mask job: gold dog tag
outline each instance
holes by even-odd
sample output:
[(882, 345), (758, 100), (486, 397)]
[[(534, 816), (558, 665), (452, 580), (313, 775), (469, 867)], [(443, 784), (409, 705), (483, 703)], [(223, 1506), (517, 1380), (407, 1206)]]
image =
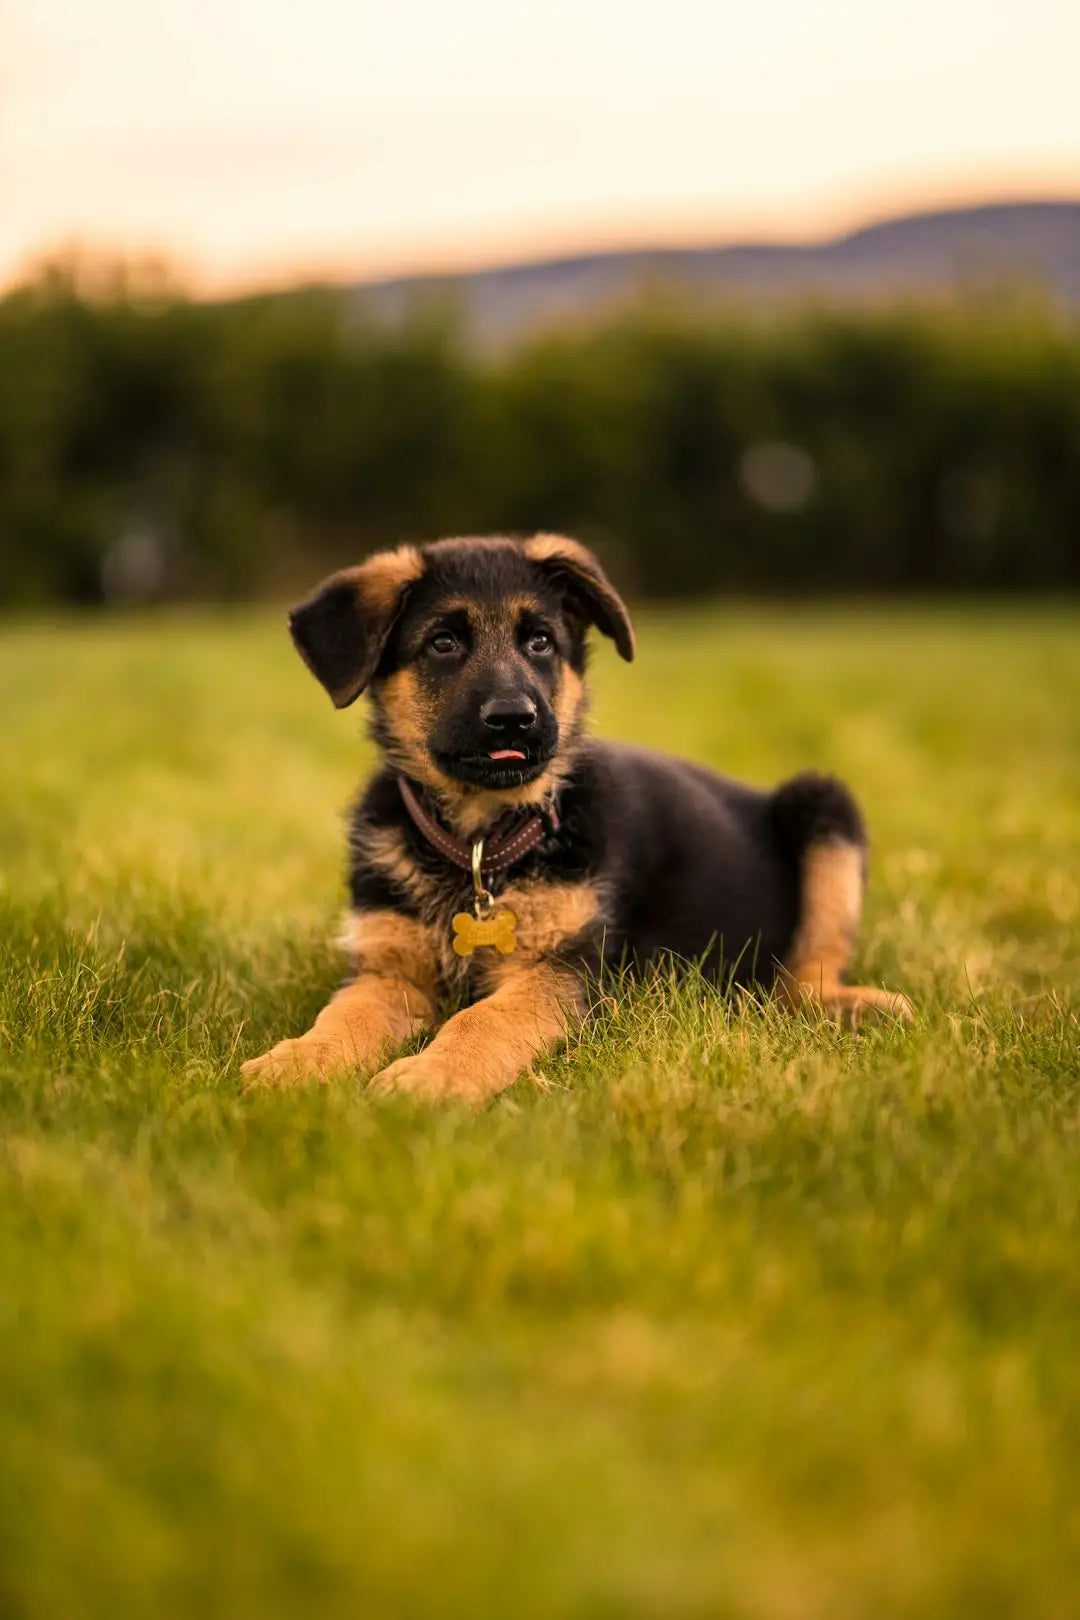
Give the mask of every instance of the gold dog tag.
[(470, 956), (477, 948), (492, 947), (504, 954), (510, 954), (517, 949), (516, 928), (516, 915), (508, 909), (502, 909), (480, 919), (463, 912), (454, 915), (452, 923), (454, 936), (452, 949), (460, 956)]
[(483, 838), (477, 838), (472, 847), (471, 864), (474, 893), (474, 916), (462, 912), (455, 914), (452, 920), (453, 934), (453, 949), (460, 957), (470, 956), (477, 948), (492, 947), (504, 954), (510, 954), (517, 949), (516, 929), (517, 919), (515, 913), (507, 908), (496, 910), (494, 898), (484, 885), (482, 876)]

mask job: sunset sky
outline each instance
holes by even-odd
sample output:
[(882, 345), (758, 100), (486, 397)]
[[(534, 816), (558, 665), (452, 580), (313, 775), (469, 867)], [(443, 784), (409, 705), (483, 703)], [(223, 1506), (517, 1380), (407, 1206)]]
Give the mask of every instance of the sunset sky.
[(823, 234), (903, 207), (1001, 197), (1080, 196), (1079, 0), (764, 0), (738, 7), (716, 0), (547, 0), (529, 5), (510, 0), (226, 0), (186, 7), (162, 0), (0, 0), (0, 285), (9, 284), (34, 257), (71, 244), (168, 254), (197, 287), (220, 288), (287, 280), (303, 273), (361, 276), (615, 243)]

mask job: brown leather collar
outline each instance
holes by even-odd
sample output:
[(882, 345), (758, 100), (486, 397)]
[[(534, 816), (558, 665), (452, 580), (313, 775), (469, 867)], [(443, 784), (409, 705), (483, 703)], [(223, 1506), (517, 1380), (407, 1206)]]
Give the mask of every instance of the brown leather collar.
[[(553, 806), (543, 814), (534, 810), (523, 817), (522, 811), (512, 809), (498, 819), (485, 836), (481, 868), (483, 874), (488, 875), (505, 870), (538, 847), (559, 823)], [(400, 775), (397, 780), (402, 801), (414, 825), (433, 847), (449, 861), (467, 871), (471, 869), (472, 843), (453, 835), (427, 812), (408, 780)]]

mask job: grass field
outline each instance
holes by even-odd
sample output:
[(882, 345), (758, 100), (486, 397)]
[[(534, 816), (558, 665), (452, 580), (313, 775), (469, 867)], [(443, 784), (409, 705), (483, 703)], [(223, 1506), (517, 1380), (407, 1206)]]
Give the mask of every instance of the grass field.
[(857, 787), (876, 841), (859, 976), (908, 991), (920, 1023), (854, 1036), (764, 1010), (733, 1011), (700, 988), (638, 998), (479, 1115), (370, 1102), (359, 1085), (242, 1097), (237, 1063), (312, 1017), (340, 971), (331, 941), (341, 905), (341, 809), (371, 757), (354, 713), (335, 715), (269, 616), (6, 628), (0, 648), (0, 1614), (39, 1617), (620, 1617), (1065, 1617), (1080, 1614), (1080, 625), (1067, 609), (729, 609), (640, 621), (641, 659), (629, 669), (598, 658), (596, 725), (769, 783), (810, 764), (837, 769)]

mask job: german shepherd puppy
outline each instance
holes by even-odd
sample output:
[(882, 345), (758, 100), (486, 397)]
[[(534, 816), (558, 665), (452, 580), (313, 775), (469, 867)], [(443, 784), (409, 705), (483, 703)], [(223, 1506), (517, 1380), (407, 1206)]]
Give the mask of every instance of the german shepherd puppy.
[[(864, 895), (866, 840), (860, 813), (846, 788), (832, 778), (804, 774), (767, 794), (695, 765), (585, 735), (586, 637), (591, 625), (611, 638), (624, 660), (634, 656), (634, 635), (626, 607), (589, 551), (572, 539), (543, 534), (527, 539), (453, 539), (382, 553), (329, 579), (289, 617), (295, 646), (339, 708), (369, 689), (382, 764), (353, 810), (349, 835), (351, 975), (308, 1032), (243, 1065), (247, 1081), (276, 1085), (314, 1081), (345, 1070), (373, 1074), (375, 1089), (480, 1101), (508, 1086), (541, 1054), (560, 1042), (587, 1010), (595, 984), (610, 967), (644, 968), (664, 957), (698, 961), (721, 986), (753, 985), (851, 1017), (870, 1007), (908, 1020), (911, 1008), (901, 994), (844, 984)], [(405, 1041), (434, 1028), (445, 1005), (459, 1005), (420, 1052), (383, 1064)]]

